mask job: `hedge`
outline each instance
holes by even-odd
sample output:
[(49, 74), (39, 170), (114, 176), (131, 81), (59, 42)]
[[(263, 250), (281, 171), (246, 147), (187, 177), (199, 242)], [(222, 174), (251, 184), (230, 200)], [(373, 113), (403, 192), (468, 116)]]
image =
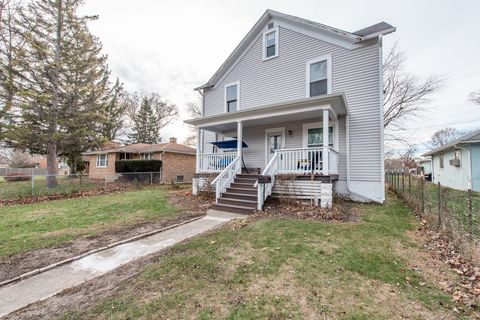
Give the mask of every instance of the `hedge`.
[(119, 173), (134, 172), (159, 172), (162, 166), (162, 160), (120, 160), (115, 162), (115, 171)]

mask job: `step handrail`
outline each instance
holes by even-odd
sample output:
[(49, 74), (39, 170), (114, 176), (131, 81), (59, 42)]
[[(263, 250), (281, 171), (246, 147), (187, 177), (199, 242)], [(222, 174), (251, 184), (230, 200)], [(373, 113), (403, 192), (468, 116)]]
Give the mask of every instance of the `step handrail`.
[(216, 193), (216, 200), (217, 204), (220, 197), (221, 193), (225, 191), (227, 186), (231, 184), (235, 178), (236, 174), (241, 170), (241, 160), (240, 156), (237, 156), (216, 178), (212, 181), (211, 185), (215, 185)]
[(278, 166), (279, 153), (276, 150), (274, 155), (265, 168), (262, 172), (262, 176), (270, 176), (270, 183), (262, 183), (260, 187), (257, 181), (254, 186), (257, 188), (257, 209), (262, 211), (264, 202), (272, 193), (273, 186), (275, 182), (275, 177), (277, 172)]

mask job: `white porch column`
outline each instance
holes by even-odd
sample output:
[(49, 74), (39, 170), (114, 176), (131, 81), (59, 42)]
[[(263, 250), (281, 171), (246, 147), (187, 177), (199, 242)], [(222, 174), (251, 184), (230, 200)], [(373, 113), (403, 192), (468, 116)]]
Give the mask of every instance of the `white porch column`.
[(200, 173), (200, 160), (201, 150), (201, 145), (203, 142), (201, 138), (201, 129), (199, 128), (197, 128), (197, 135), (196, 154), (196, 173)]
[(329, 119), (329, 110), (324, 108), (323, 113), (323, 142), (322, 163), (322, 171), (323, 175), (327, 175), (329, 172)]
[(237, 124), (237, 156), (239, 156), (241, 160), (242, 156), (243, 150), (242, 151), (243, 133), (243, 126), (241, 121), (238, 121)]

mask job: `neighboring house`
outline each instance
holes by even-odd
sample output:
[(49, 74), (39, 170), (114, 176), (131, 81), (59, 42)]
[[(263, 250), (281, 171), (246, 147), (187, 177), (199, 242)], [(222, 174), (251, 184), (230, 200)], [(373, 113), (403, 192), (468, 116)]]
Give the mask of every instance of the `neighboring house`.
[(105, 146), (100, 150), (83, 153), (83, 157), (88, 162), (87, 168), (89, 177), (96, 179), (116, 180), (115, 163), (118, 160), (128, 160), (151, 159), (162, 160), (162, 182), (188, 182), (192, 180), (195, 169), (195, 149), (178, 143), (176, 138), (170, 138), (169, 143), (155, 144), (136, 144), (121, 146), (118, 144), (109, 144)]
[(419, 171), (425, 175), (430, 175), (432, 172), (432, 160), (430, 159), (419, 159), (416, 161), (419, 169)]
[[(298, 197), (322, 201), (321, 206), (330, 206), (332, 199), (332, 184), (335, 192), (357, 200), (384, 202), (384, 188), (382, 49), (382, 36), (395, 31), (395, 27), (383, 22), (355, 32), (348, 32), (315, 22), (273, 11), (267, 10), (208, 82), (197, 89), (203, 95), (203, 117), (184, 121), (196, 127), (199, 141), (197, 148), (197, 186), (201, 186), (207, 173), (219, 173), (214, 182), (218, 209), (243, 212), (256, 208), (261, 209), (267, 196), (287, 193), (275, 179), (284, 174), (297, 175), (293, 183)], [(213, 148), (212, 142), (228, 139), (237, 140), (237, 148), (227, 152)], [(250, 174), (241, 174), (242, 159)], [(253, 172), (260, 172), (264, 177), (259, 179)]]
[(471, 189), (474, 191), (480, 191), (480, 129), (479, 129), (443, 146), (425, 153), (423, 156), (429, 156), (432, 160), (432, 179), (434, 183), (440, 182), (442, 185), (461, 190)]

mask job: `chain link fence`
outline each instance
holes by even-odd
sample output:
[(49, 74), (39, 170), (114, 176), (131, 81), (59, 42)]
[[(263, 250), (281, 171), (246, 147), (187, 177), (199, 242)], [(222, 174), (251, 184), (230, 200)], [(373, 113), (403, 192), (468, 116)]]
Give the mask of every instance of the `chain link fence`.
[(176, 184), (188, 184), (192, 182), (194, 172), (177, 171), (173, 172), (140, 172), (87, 175), (83, 174), (63, 175), (30, 174), (18, 173), (11, 173), (6, 175), (0, 176), (0, 201), (11, 200), (37, 196), (42, 196), (56, 194), (65, 194), (88, 191), (131, 187), (132, 188), (153, 185)]
[(410, 207), (418, 212), (421, 217), (426, 221), (430, 229), (435, 229), (444, 233), (450, 237), (456, 244), (480, 249), (480, 193), (470, 190), (464, 191), (454, 189), (427, 181), (421, 176), (411, 174), (402, 172), (387, 172), (385, 181), (390, 189), (405, 200)]

